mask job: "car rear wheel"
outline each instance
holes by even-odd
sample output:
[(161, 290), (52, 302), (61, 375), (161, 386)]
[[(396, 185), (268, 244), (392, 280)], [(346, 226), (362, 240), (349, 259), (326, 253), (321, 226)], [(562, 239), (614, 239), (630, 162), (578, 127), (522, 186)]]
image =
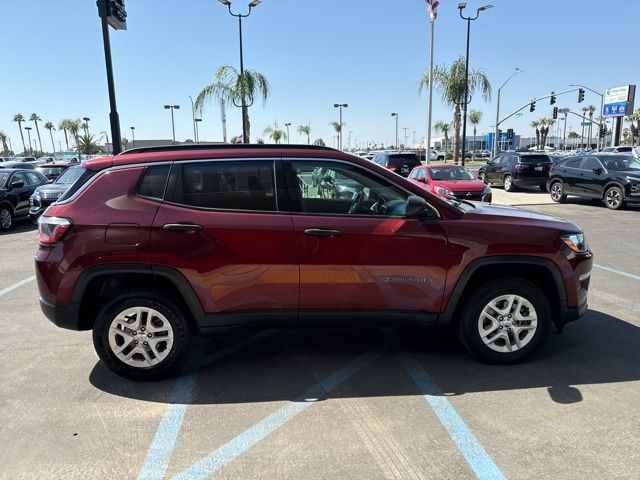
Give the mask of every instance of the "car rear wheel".
[(13, 224), (13, 214), (10, 208), (5, 205), (5, 206), (0, 207), (0, 231), (6, 231), (10, 230)]
[(98, 314), (93, 329), (93, 339), (96, 352), (109, 369), (119, 375), (132, 379), (147, 380), (168, 376), (177, 373), (188, 353), (192, 338), (191, 326), (185, 315), (177, 304), (159, 292), (141, 290), (119, 295), (103, 307)]
[(530, 282), (519, 278), (503, 278), (488, 282), (474, 292), (466, 303), (458, 324), (458, 334), (462, 343), (473, 356), (482, 361), (505, 364), (521, 361), (542, 346), (550, 331), (551, 323), (551, 309), (547, 298), (539, 288)]
[(550, 188), (550, 196), (553, 201), (558, 203), (562, 203), (566, 200), (567, 196), (564, 192), (564, 188), (562, 182), (557, 181), (553, 183)]
[(607, 189), (605, 193), (605, 198), (604, 198), (607, 208), (614, 210), (617, 210), (622, 208), (624, 204), (624, 193), (621, 188), (616, 186), (612, 186)]
[(515, 190), (515, 185), (513, 184), (513, 180), (511, 176), (512, 175), (506, 175), (503, 180), (504, 190), (508, 192), (511, 192)]

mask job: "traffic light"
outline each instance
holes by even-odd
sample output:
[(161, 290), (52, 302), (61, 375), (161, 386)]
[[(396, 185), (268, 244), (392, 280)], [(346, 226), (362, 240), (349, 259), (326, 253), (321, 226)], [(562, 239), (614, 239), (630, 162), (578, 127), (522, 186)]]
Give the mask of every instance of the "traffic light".
[(550, 103), (550, 105), (554, 105), (556, 102), (556, 98), (555, 92), (551, 92)]
[(532, 101), (530, 105), (530, 112), (534, 112), (536, 108), (536, 102), (534, 101)]
[(578, 103), (582, 103), (584, 101), (585, 95), (585, 90), (581, 88), (580, 88), (578, 92)]
[(507, 138), (511, 140), (513, 138), (514, 134), (514, 130), (510, 128), (507, 131)]
[(558, 117), (558, 107), (554, 107), (553, 110), (553, 119), (557, 119)]

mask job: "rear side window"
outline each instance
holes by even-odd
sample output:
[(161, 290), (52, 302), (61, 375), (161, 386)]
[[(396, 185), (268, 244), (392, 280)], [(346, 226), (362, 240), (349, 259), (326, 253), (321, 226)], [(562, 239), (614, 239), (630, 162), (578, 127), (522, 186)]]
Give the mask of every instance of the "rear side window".
[(581, 162), (582, 162), (582, 158), (577, 158), (566, 161), (561, 165), (568, 168), (580, 168)]
[(175, 192), (172, 198), (173, 202), (187, 206), (206, 209), (214, 209), (248, 211), (277, 211), (277, 204), (275, 192), (274, 165), (272, 161), (214, 161), (210, 162), (199, 162), (183, 164), (177, 179)]
[(94, 176), (97, 172), (90, 170), (86, 170), (82, 169), (83, 172), (58, 200), (58, 203), (62, 203), (70, 198), (84, 185)]
[(160, 200), (164, 198), (165, 189), (170, 169), (170, 165), (159, 165), (155, 166), (147, 167), (138, 184), (137, 194), (144, 197)]

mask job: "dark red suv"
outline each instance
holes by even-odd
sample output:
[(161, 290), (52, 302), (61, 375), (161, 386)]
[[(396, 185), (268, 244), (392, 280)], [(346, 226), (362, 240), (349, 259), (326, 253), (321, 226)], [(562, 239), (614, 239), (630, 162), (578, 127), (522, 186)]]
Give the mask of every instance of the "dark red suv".
[[(332, 149), (302, 146), (194, 146), (131, 150), (121, 155), (84, 161), (85, 173), (40, 219), (36, 268), (43, 312), (58, 326), (78, 330), (93, 329), (94, 344), (100, 358), (116, 373), (133, 378), (159, 377), (176, 371), (196, 334), (209, 335), (234, 327), (272, 327), (304, 325), (387, 324), (454, 325), (465, 347), (480, 360), (502, 363), (518, 362), (542, 345), (554, 323), (558, 329), (585, 313), (592, 258), (580, 228), (569, 222), (512, 208), (439, 198), (382, 166)], [(311, 178), (317, 168), (334, 178), (346, 178), (355, 195), (322, 196)]]

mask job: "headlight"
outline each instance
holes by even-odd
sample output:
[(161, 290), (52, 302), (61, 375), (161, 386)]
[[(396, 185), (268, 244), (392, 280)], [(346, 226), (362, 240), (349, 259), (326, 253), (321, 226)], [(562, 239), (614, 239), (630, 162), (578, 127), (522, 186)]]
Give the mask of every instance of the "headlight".
[(573, 233), (569, 234), (561, 235), (561, 238), (566, 245), (573, 251), (577, 253), (585, 253), (588, 249), (587, 242), (586, 244), (584, 233)]
[(434, 186), (434, 191), (439, 194), (442, 195), (454, 196), (453, 192), (451, 190), (441, 187), (436, 186), (435, 188)]

